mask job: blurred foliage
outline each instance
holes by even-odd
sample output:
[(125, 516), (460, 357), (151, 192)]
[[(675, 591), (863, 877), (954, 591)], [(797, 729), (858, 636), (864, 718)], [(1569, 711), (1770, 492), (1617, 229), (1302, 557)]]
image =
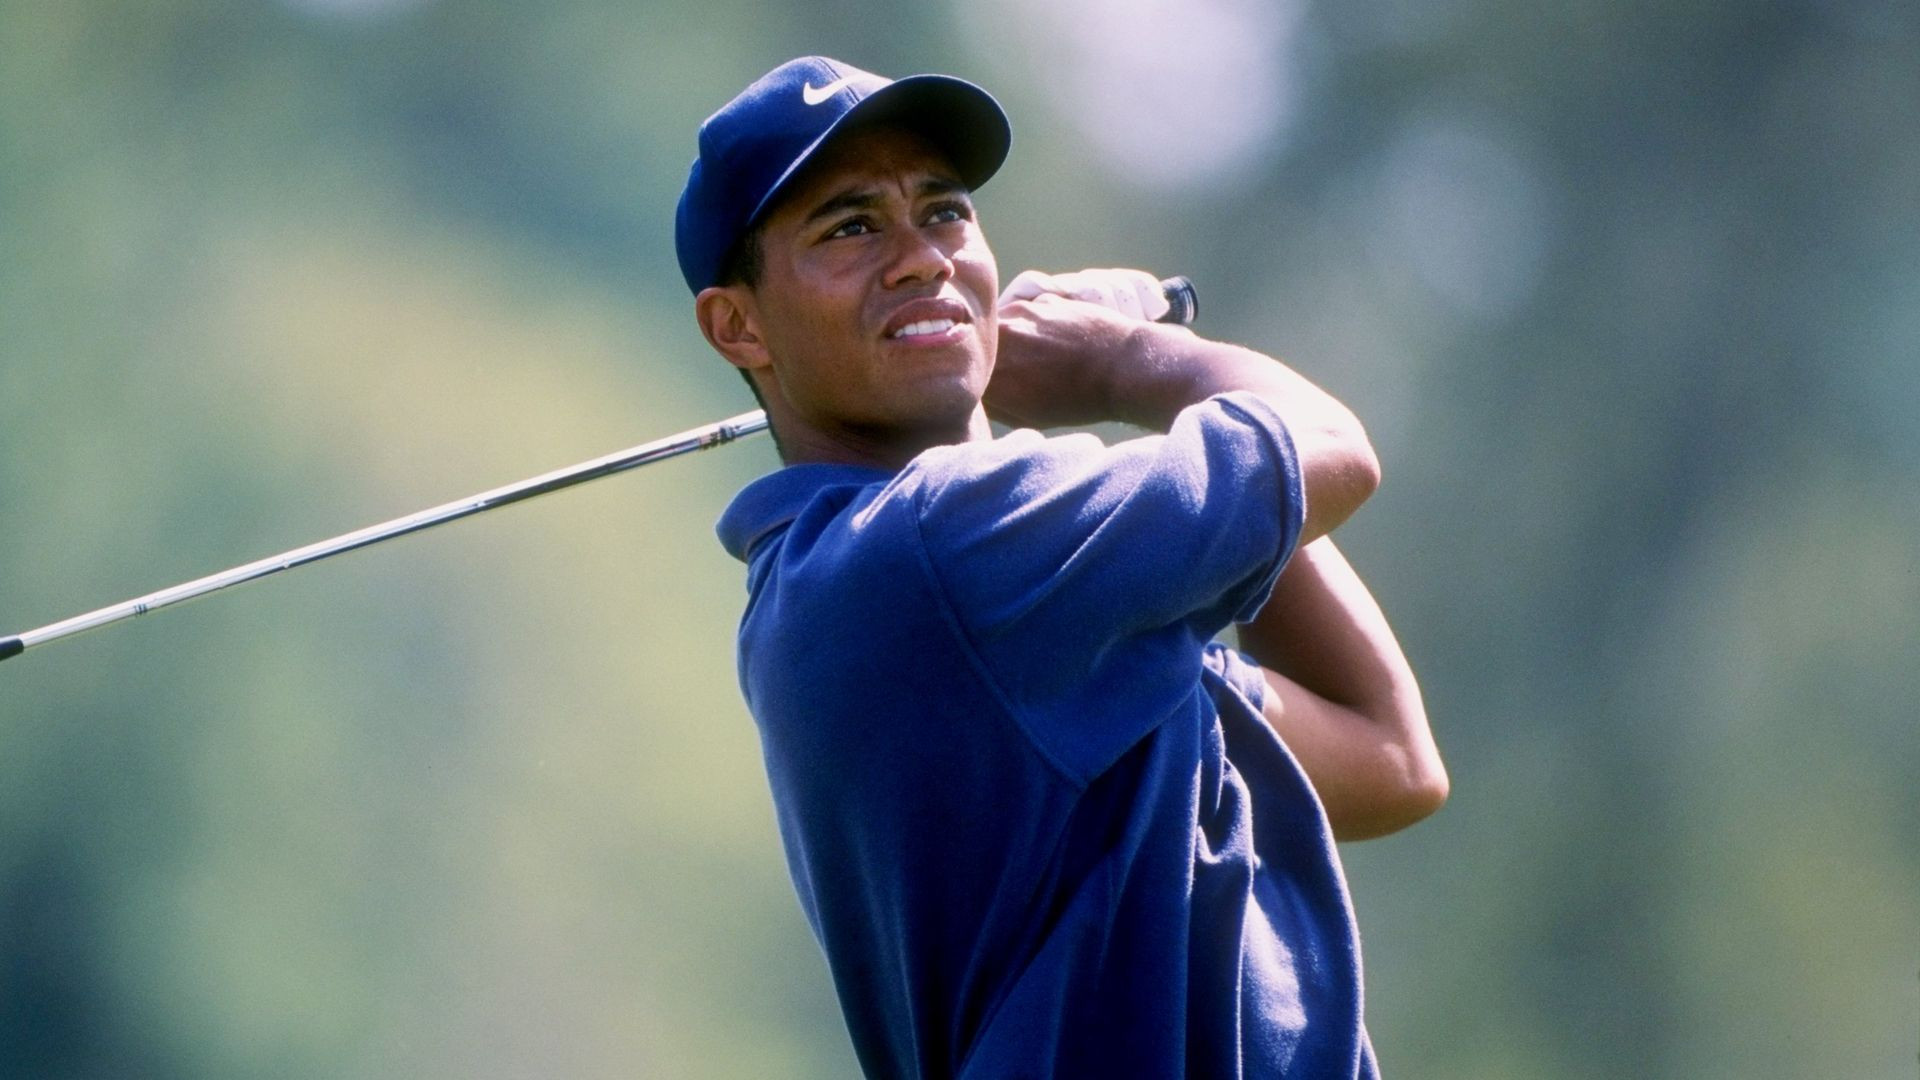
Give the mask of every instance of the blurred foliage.
[[(1544, 5), (1393, 0), (931, 5), (313, 0), (78, 4), (0, 0), (0, 547), (0, 632), (30, 626), (751, 407), (695, 331), (671, 252), (671, 211), (701, 118), (774, 62), (819, 50), (889, 74), (948, 70), (988, 84), (1016, 119), (1015, 155), (981, 200), (1002, 268), (1142, 265), (1199, 281), (1207, 331), (1283, 354), (1354, 404), (1384, 452), (1389, 486), (1344, 534), (1420, 669), (1456, 794), (1430, 824), (1345, 852), (1367, 943), (1371, 1028), (1390, 1075), (1442, 1078), (1911, 1076), (1920, 1046), (1920, 663), (1920, 12), (1895, 0)], [(710, 533), (731, 492), (775, 463), (765, 442), (689, 458), (30, 654), (0, 668), (0, 1073), (34, 1077), (845, 1076), (855, 1071), (824, 968), (792, 898), (730, 652), (742, 578)]]

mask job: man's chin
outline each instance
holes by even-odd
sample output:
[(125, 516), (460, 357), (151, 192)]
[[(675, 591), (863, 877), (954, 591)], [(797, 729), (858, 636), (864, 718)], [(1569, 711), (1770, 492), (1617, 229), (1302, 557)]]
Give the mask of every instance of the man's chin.
[(978, 389), (969, 381), (957, 381), (945, 386), (924, 386), (911, 407), (894, 411), (886, 417), (874, 417), (876, 434), (883, 432), (888, 438), (921, 450), (929, 446), (960, 443), (991, 435)]

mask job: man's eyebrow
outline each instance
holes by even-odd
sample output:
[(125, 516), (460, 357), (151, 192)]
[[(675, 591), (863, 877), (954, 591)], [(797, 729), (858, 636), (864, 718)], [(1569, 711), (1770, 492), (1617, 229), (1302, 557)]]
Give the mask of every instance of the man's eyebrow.
[(840, 192), (824, 201), (810, 212), (804, 223), (809, 225), (819, 220), (846, 211), (868, 209), (880, 203), (880, 195), (874, 189), (854, 189)]
[[(881, 196), (875, 188), (854, 188), (839, 192), (825, 200), (809, 213), (804, 223), (809, 225), (818, 220), (846, 211), (869, 209), (881, 203)], [(958, 179), (942, 176), (931, 176), (921, 181), (914, 192), (917, 198), (957, 193), (970, 194), (968, 187)]]
[(921, 197), (955, 193), (970, 194), (970, 189), (958, 179), (941, 176), (934, 176), (922, 181), (916, 193)]

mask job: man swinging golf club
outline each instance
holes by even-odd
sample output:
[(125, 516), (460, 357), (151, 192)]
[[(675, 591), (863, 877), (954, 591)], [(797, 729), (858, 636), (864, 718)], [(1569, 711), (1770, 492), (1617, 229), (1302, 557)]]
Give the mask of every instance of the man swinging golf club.
[[(786, 466), (742, 490), (718, 524), (723, 544), (747, 565), (749, 600), (739, 633), (739, 677), (759, 730), (791, 876), (828, 963), (861, 1067), (874, 1077), (1375, 1077), (1363, 1016), (1359, 944), (1334, 841), (1391, 833), (1434, 811), (1448, 790), (1414, 679), (1383, 615), (1327, 537), (1375, 490), (1379, 466), (1360, 424), (1344, 406), (1274, 359), (1149, 320), (1153, 278), (1128, 270), (1021, 276), (1006, 297), (971, 196), (1001, 165), (1011, 141), (1003, 110), (978, 86), (936, 74), (891, 81), (833, 60), (807, 56), (770, 71), (706, 121), (677, 215), (677, 250), (705, 338), (749, 380), (769, 417)], [(1047, 438), (1033, 429), (1105, 420), (1129, 421), (1157, 433), (1108, 447), (1086, 434)], [(1236, 620), (1244, 653), (1211, 641)], [(1020, 427), (995, 439), (989, 415)]]

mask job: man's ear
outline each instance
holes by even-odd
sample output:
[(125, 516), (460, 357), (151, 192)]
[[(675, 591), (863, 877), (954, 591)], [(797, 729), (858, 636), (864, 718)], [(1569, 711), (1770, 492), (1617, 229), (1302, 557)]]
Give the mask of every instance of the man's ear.
[(770, 364), (770, 358), (760, 331), (757, 308), (751, 291), (740, 284), (709, 287), (698, 293), (695, 300), (697, 320), (706, 339), (729, 363), (743, 370), (763, 368)]

